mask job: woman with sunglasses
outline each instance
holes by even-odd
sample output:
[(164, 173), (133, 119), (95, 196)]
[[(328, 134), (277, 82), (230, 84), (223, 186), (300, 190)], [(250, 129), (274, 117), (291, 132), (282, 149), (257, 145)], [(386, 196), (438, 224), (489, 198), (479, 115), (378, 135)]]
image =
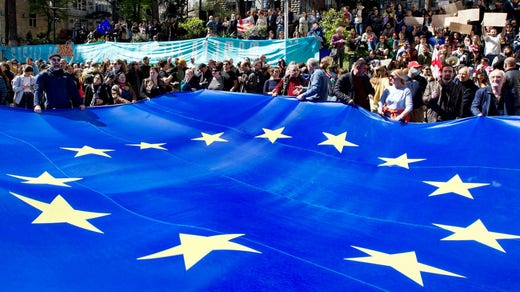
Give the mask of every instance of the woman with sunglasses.
[(264, 82), (263, 91), (264, 94), (272, 95), (272, 91), (275, 89), (278, 84), (280, 80), (280, 68), (277, 67), (269, 68), (270, 78)]

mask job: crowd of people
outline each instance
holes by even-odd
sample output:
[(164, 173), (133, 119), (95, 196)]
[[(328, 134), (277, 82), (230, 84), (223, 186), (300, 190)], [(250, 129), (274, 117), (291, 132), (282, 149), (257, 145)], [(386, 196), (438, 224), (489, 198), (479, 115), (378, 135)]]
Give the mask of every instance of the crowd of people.
[[(494, 4), (508, 13), (504, 27), (481, 27), (477, 22), (468, 36), (442, 28), (431, 33), (426, 26), (407, 26), (402, 19), (407, 15), (417, 15), (417, 8), (403, 10), (401, 5), (388, 5), (382, 14), (376, 6), (368, 13), (361, 3), (354, 10), (344, 7), (344, 25), (338, 27), (329, 42), (334, 52), (320, 60), (312, 58), (305, 63), (286, 62), (283, 58), (274, 65), (269, 65), (263, 55), (236, 61), (232, 59), (199, 61), (170, 58), (151, 64), (148, 57), (138, 60), (105, 60), (101, 63), (69, 63), (58, 55), (52, 55), (47, 62), (27, 58), (22, 67), (16, 59), (0, 63), (0, 78), (6, 82), (0, 82), (0, 105), (11, 104), (40, 112), (42, 108), (83, 107), (132, 103), (174, 91), (194, 91), (202, 89), (264, 94), (275, 96), (291, 96), (302, 101), (342, 102), (347, 105), (360, 107), (394, 120), (409, 122), (434, 122), (481, 115), (520, 115), (520, 72), (518, 68), (520, 57), (520, 46), (514, 42), (520, 38), (516, 18), (520, 8), (515, 0), (511, 16), (505, 5)], [(366, 46), (369, 54), (357, 58), (348, 71), (344, 71), (345, 49)], [(313, 20), (305, 34), (323, 35), (318, 18), (313, 11)], [(308, 16), (304, 14), (305, 21), (298, 24), (296, 31), (305, 26)], [(276, 10), (268, 10), (266, 15), (260, 14), (258, 18), (271, 16)], [(379, 14), (380, 23), (374, 20)], [(433, 55), (434, 50), (439, 52), (438, 56)], [(350, 32), (346, 38), (345, 29)]]

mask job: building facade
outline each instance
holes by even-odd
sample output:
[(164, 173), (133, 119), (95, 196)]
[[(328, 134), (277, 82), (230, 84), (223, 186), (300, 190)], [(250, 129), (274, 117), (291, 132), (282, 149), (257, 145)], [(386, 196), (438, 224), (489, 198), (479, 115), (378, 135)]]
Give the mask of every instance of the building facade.
[[(54, 30), (58, 36), (65, 31), (69, 34), (83, 25), (88, 28), (96, 27), (100, 20), (111, 17), (111, 7), (109, 2), (105, 0), (76, 0), (69, 3), (65, 7), (53, 6), (51, 1), (49, 7), (49, 17), (44, 11), (30, 11), (29, 4), (30, 0), (16, 0), (16, 22), (18, 41), (20, 45), (39, 41), (49, 32), (49, 40), (53, 41)], [(8, 6), (6, 8), (6, 1), (0, 1), (0, 33), (2, 45), (7, 45), (9, 28), (14, 22), (7, 17)], [(57, 17), (53, 18), (54, 10), (55, 10)]]

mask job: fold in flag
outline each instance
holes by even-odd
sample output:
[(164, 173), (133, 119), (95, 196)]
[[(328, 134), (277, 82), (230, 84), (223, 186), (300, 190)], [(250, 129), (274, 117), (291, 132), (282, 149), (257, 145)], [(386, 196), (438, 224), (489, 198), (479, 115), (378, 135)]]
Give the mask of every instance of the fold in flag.
[(93, 290), (240, 291), (404, 291), (424, 289), (431, 291), (518, 291), (520, 270), (520, 195), (520, 160), (518, 153), (520, 121), (517, 117), (471, 118), (434, 124), (406, 124), (389, 121), (364, 110), (336, 103), (308, 103), (289, 98), (199, 90), (192, 93), (176, 93), (132, 105), (49, 111), (38, 114), (18, 108), (0, 108), (0, 146), (3, 152), (0, 180), (0, 255), (2, 259), (2, 286), (4, 290)]

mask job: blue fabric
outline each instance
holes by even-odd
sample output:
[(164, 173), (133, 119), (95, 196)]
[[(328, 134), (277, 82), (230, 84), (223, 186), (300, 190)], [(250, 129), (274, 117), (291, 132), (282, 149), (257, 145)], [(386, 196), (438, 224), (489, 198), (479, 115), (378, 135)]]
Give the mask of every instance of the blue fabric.
[[(220, 61), (233, 58), (235, 64), (247, 57), (253, 60), (263, 54), (267, 57), (265, 61), (272, 65), (276, 65), (279, 59), (284, 59), (288, 62), (293, 61), (298, 63), (305, 62), (310, 58), (319, 58), (319, 44), (317, 39), (313, 37), (297, 38), (285, 40), (244, 40), (229, 38), (203, 38), (179, 41), (130, 43), (112, 42), (72, 45), (73, 62), (83, 62), (92, 61), (100, 63), (106, 58), (113, 60), (119, 58), (134, 61), (142, 60), (143, 56), (148, 56), (153, 65), (161, 59), (172, 57), (181, 58), (188, 61), (193, 57), (197, 63), (204, 63), (211, 59)], [(59, 52), (60, 45), (35, 45), (33, 46), (1, 47), (3, 56), (8, 59), (25, 60), (26, 56), (31, 56), (34, 60), (39, 59), (47, 60), (50, 55)], [(62, 44), (62, 57), (71, 59), (71, 56), (64, 56), (68, 51), (64, 49)]]
[[(520, 120), (516, 117), (472, 118), (435, 124), (403, 124), (386, 120), (360, 109), (336, 103), (313, 103), (260, 95), (207, 91), (169, 95), (132, 105), (49, 111), (38, 114), (18, 108), (0, 107), (0, 146), (3, 152), (0, 180), (0, 256), (2, 260), (2, 288), (6, 291), (83, 291), (87, 290), (130, 291), (415, 291), (519, 291), (520, 234), (519, 155)], [(447, 226), (465, 228), (480, 220), (489, 232), (479, 232), (497, 240), (440, 240), (453, 234)], [(271, 142), (263, 133), (282, 129), (278, 138)], [(434, 186), (449, 181), (455, 186), (458, 177), (459, 189)], [(408, 160), (398, 167), (393, 159), (405, 154)], [(98, 150), (98, 155), (78, 151), (85, 146)], [(201, 140), (203, 134), (213, 135), (215, 142)], [(155, 148), (138, 147), (142, 142), (155, 143)], [(330, 143), (332, 135), (344, 143)]]
[(113, 30), (111, 25), (109, 21), (105, 19), (105, 20), (101, 22), (98, 26), (96, 30), (102, 35), (106, 35), (104, 34), (109, 33)]

